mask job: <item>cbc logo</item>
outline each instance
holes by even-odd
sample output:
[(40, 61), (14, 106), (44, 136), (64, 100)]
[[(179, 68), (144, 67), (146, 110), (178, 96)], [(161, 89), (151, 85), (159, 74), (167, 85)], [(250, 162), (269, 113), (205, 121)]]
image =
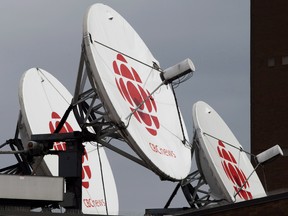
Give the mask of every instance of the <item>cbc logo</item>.
[(89, 188), (89, 180), (90, 180), (92, 175), (91, 170), (89, 164), (87, 164), (89, 160), (88, 155), (86, 149), (84, 149), (84, 155), (82, 157), (82, 186), (87, 189)]
[(230, 151), (228, 151), (225, 147), (224, 143), (220, 140), (219, 139), (217, 148), (219, 156), (222, 158), (221, 163), (226, 175), (231, 182), (233, 183), (233, 187), (236, 193), (239, 191), (242, 186), (244, 187), (241, 190), (238, 194), (238, 196), (242, 199), (248, 200), (253, 198), (252, 194), (247, 190), (250, 186), (245, 174), (244, 173), (239, 167), (235, 158)]
[[(51, 133), (54, 133), (55, 129), (56, 129), (60, 122), (61, 118), (56, 112), (52, 112), (51, 115), (52, 120), (49, 123), (49, 128)], [(60, 151), (65, 151), (66, 149), (66, 143), (64, 142), (55, 142), (52, 149)], [(71, 125), (67, 122), (66, 121), (62, 128), (60, 132), (58, 133), (64, 133), (73, 132)]]
[(140, 106), (138, 110), (134, 112), (134, 115), (140, 124), (144, 124), (146, 129), (151, 135), (156, 136), (160, 125), (157, 115), (157, 108), (155, 100), (152, 96), (146, 100), (146, 99), (151, 93), (146, 89), (143, 86), (142, 80), (136, 70), (132, 67), (130, 67), (127, 61), (123, 55), (118, 54), (116, 58), (113, 62), (113, 68), (115, 75), (115, 81), (119, 91), (125, 101), (129, 104), (132, 113), (145, 99), (146, 102)]
[[(84, 149), (84, 154), (82, 157), (82, 186), (87, 189), (89, 188), (89, 180), (91, 179), (91, 175), (92, 176), (90, 167), (88, 163), (88, 155), (86, 151), (86, 149)], [(59, 124), (61, 120), (61, 118), (59, 114), (55, 112), (52, 112), (51, 115), (52, 120), (49, 123), (49, 128), (51, 133), (54, 133), (55, 130)], [(55, 142), (52, 149), (60, 151), (65, 151), (66, 149), (66, 143), (64, 142)], [(62, 128), (59, 133), (65, 133), (72, 132), (74, 131), (70, 124), (67, 122), (66, 121), (64, 125)]]

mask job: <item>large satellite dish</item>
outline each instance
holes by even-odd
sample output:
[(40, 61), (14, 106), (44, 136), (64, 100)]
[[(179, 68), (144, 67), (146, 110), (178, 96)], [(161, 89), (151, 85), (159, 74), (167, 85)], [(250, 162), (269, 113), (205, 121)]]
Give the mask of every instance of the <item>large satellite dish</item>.
[(216, 199), (220, 200), (222, 199), (231, 202), (238, 202), (266, 196), (265, 191), (245, 152), (229, 128), (216, 111), (204, 102), (200, 101), (193, 105), (193, 120), (195, 129), (197, 146), (198, 151), (196, 155), (198, 156), (198, 167), (204, 176), (206, 181), (210, 187), (212, 196)]
[[(19, 96), (22, 118), (21, 117), (20, 133), (24, 148), (27, 149), (27, 144), (32, 134), (44, 134), (53, 133), (59, 123), (67, 108), (71, 104), (72, 96), (68, 91), (57, 79), (47, 72), (42, 69), (36, 68), (32, 68), (24, 73), (20, 81)], [(93, 142), (83, 143), (85, 150), (82, 159), (82, 212), (88, 214), (118, 214), (119, 208), (118, 196), (112, 171), (110, 165), (103, 147)], [(38, 168), (34, 167), (35, 172), (39, 175), (49, 175), (58, 176), (58, 155), (46, 155), (43, 159), (38, 161)], [(70, 114), (60, 132), (61, 133), (66, 133), (80, 130), (79, 126), (73, 114)], [(58, 142), (53, 145), (54, 150), (65, 151), (66, 146), (66, 142)]]
[(140, 37), (124, 18), (111, 8), (102, 4), (95, 4), (89, 8), (84, 21), (84, 30), (83, 34), (85, 59), (88, 70), (88, 76), (93, 89), (99, 96), (108, 115), (109, 120), (120, 126), (119, 131), (122, 136), (132, 148), (147, 165), (153, 171), (163, 179), (176, 180), (184, 179), (189, 173), (191, 165), (191, 153), (186, 128), (176, 103), (171, 85), (163, 85), (163, 80), (160, 76), (160, 68), (159, 64)]

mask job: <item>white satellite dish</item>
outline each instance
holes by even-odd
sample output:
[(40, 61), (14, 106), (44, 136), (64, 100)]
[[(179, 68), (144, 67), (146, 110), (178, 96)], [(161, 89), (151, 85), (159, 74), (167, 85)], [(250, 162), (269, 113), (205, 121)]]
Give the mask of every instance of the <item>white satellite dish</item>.
[(266, 196), (265, 191), (245, 152), (243, 151), (242, 147), (229, 128), (216, 111), (204, 102), (200, 101), (193, 105), (193, 119), (198, 146), (198, 150), (197, 154), (199, 163), (198, 167), (204, 176), (206, 181), (210, 187), (212, 196), (219, 200), (223, 199), (229, 202), (238, 202)]
[[(27, 144), (32, 134), (44, 134), (53, 133), (71, 102), (72, 96), (68, 91), (57, 79), (47, 72), (38, 68), (32, 68), (24, 73), (20, 81), (19, 96), (22, 119), (22, 123), (20, 127), (20, 135), (25, 149), (27, 149)], [(82, 212), (86, 214), (118, 214), (119, 208), (118, 196), (112, 171), (110, 165), (103, 147), (93, 142), (82, 143), (85, 147), (85, 153), (82, 159)], [(54, 155), (46, 155), (43, 159), (39, 168), (35, 168), (37, 175), (49, 175), (58, 176), (58, 156)], [(65, 123), (60, 133), (67, 132), (79, 131), (80, 128), (73, 114), (70, 114)], [(66, 142), (56, 142), (53, 147), (56, 150), (65, 150)]]
[[(121, 125), (120, 133), (132, 148), (142, 159), (148, 166), (153, 171), (163, 179), (176, 180), (184, 179), (189, 173), (191, 165), (191, 153), (186, 128), (180, 113), (177, 108), (171, 85), (161, 85), (163, 82), (160, 75), (159, 64), (140, 37), (124, 18), (111, 8), (102, 4), (95, 4), (90, 7), (86, 15), (84, 22), (84, 37), (85, 56), (88, 62), (88, 77), (93, 88), (99, 95), (110, 120), (116, 124)], [(184, 65), (189, 69), (194, 67), (191, 61), (187, 61)]]

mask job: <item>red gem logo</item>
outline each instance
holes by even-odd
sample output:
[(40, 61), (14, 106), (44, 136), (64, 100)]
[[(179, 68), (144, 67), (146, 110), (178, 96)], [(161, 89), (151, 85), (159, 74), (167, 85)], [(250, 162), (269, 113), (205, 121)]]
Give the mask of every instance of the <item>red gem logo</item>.
[[(250, 186), (245, 174), (244, 173), (239, 167), (235, 158), (231, 152), (227, 150), (224, 144), (220, 139), (218, 142), (217, 150), (219, 155), (222, 159), (221, 161), (222, 167), (225, 172), (225, 173), (229, 180), (233, 183), (233, 187), (238, 196), (243, 199), (248, 200), (253, 198), (252, 194), (247, 190)], [(239, 189), (240, 191), (239, 193), (238, 194)], [(240, 189), (242, 187), (241, 191)]]
[[(89, 180), (90, 180), (92, 175), (91, 172), (90, 167), (89, 165), (85, 165), (88, 161), (88, 155), (86, 151), (86, 149), (84, 149), (84, 154), (82, 157), (82, 186), (85, 188), (89, 188)], [(54, 112), (52, 112), (51, 115), (52, 120), (49, 123), (49, 128), (51, 133), (54, 133), (55, 130), (59, 124), (61, 120), (61, 118), (58, 113)], [(66, 143), (64, 142), (55, 142), (52, 149), (60, 151), (65, 151), (66, 149)], [(70, 124), (67, 122), (66, 121), (59, 133), (67, 133), (72, 132), (74, 131)]]
[(86, 164), (88, 161), (88, 155), (86, 149), (84, 149), (84, 155), (82, 157), (82, 186), (87, 189), (89, 188), (89, 180), (90, 180), (92, 175), (91, 171), (90, 166)]
[[(56, 112), (52, 112), (51, 116), (52, 120), (49, 123), (49, 128), (51, 133), (54, 133), (55, 129), (56, 129), (60, 122), (61, 118)], [(55, 142), (52, 149), (60, 151), (65, 151), (66, 149), (66, 143), (64, 142)], [(64, 133), (73, 132), (73, 130), (69, 123), (67, 121), (63, 126), (60, 132), (58, 133)]]
[[(157, 107), (154, 98), (150, 94), (148, 90), (144, 88), (142, 81), (139, 75), (136, 70), (132, 67), (130, 67), (127, 61), (123, 55), (118, 54), (116, 58), (113, 62), (113, 68), (115, 75), (115, 81), (119, 91), (125, 101), (129, 104), (131, 112), (134, 112), (134, 116), (138, 121), (139, 123), (144, 124), (146, 129), (151, 135), (156, 136), (160, 125), (157, 115)], [(141, 104), (145, 99), (146, 101), (141, 106)], [(139, 105), (140, 107), (135, 111), (135, 110)]]

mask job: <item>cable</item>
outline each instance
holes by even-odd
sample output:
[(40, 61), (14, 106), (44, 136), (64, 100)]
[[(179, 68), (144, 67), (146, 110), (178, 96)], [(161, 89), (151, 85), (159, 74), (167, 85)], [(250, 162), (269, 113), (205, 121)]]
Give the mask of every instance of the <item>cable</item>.
[(107, 215), (109, 214), (108, 211), (107, 201), (106, 194), (105, 184), (104, 181), (103, 170), (101, 158), (99, 150), (99, 146), (97, 143), (97, 149), (99, 161), (100, 169), (101, 173), (101, 177), (103, 189), (104, 196), (105, 202), (106, 211)]
[[(113, 51), (121, 54), (143, 65), (155, 70), (159, 72), (163, 72), (162, 71), (156, 63), (154, 62), (153, 61), (153, 66), (151, 66), (148, 64), (133, 57), (120, 51), (113, 48), (98, 41), (94, 40), (94, 42), (100, 45)], [(158, 67), (154, 67), (157, 65)]]
[[(62, 98), (67, 104), (70, 104), (66, 111), (65, 112), (64, 116), (62, 117), (60, 122), (56, 129), (55, 129), (54, 133), (58, 133), (60, 132), (68, 117), (70, 113), (73, 108), (72, 104), (68, 103), (70, 102), (66, 100), (66, 99), (61, 93), (53, 84), (45, 75), (40, 68), (36, 68), (39, 73), (41, 74), (40, 76), (42, 76), (46, 78), (46, 79), (49, 83)], [(46, 92), (46, 90), (44, 86), (42, 86), (44, 91), (46, 95), (47, 100), (50, 106), (51, 110), (53, 110), (51, 105), (50, 102), (50, 101)], [(45, 80), (41, 77), (42, 81), (40, 82), (42, 82)]]
[(254, 169), (250, 174), (245, 180), (242, 184), (242, 185), (235, 194), (234, 197), (236, 201), (236, 196), (241, 192), (243, 188), (246, 184), (252, 175), (256, 170), (260, 164), (257, 164), (255, 168)]
[(172, 89), (171, 87), (175, 101), (177, 111), (180, 124), (182, 134), (183, 138), (182, 143), (185, 144), (187, 140), (185, 136), (184, 129), (181, 116), (180, 111), (178, 104), (178, 103), (175, 92), (173, 87), (172, 85)]
[[(150, 93), (149, 94), (134, 110), (124, 119), (128, 119), (128, 123), (127, 126), (124, 127), (127, 128), (131, 119), (131, 117), (144, 103), (149, 99), (151, 99), (152, 95), (165, 83), (163, 82), (158, 86), (157, 86), (155, 90), (154, 90)], [(175, 98), (175, 95), (174, 96)]]
[(232, 144), (229, 143), (223, 140), (216, 137), (205, 132), (203, 132), (203, 134), (208, 136), (217, 140), (219, 140), (223, 141), (223, 142), (231, 147), (243, 152), (254, 157), (255, 159), (256, 157), (257, 156), (253, 154), (244, 150), (242, 150), (244, 149), (240, 147), (240, 148), (237, 147)]
[[(148, 64), (127, 54), (109, 46), (100, 42), (96, 40), (94, 40), (94, 42), (106, 48), (118, 53), (122, 54), (122, 55), (131, 59), (145, 66), (157, 71), (161, 73), (163, 71), (156, 63), (152, 61), (153, 62), (153, 66), (151, 66)], [(176, 82), (172, 83), (172, 86), (176, 88), (182, 83), (186, 81), (191, 78), (193, 74), (191, 73), (188, 74), (179, 78)], [(90, 36), (91, 38), (91, 35)]]
[(39, 74), (40, 72), (42, 76), (46, 78), (46, 79), (50, 84), (59, 94), (67, 103), (68, 104), (70, 104), (69, 101), (68, 102), (65, 98), (60, 92), (53, 84), (45, 75), (40, 68), (36, 68), (37, 70), (38, 72), (39, 70)]

